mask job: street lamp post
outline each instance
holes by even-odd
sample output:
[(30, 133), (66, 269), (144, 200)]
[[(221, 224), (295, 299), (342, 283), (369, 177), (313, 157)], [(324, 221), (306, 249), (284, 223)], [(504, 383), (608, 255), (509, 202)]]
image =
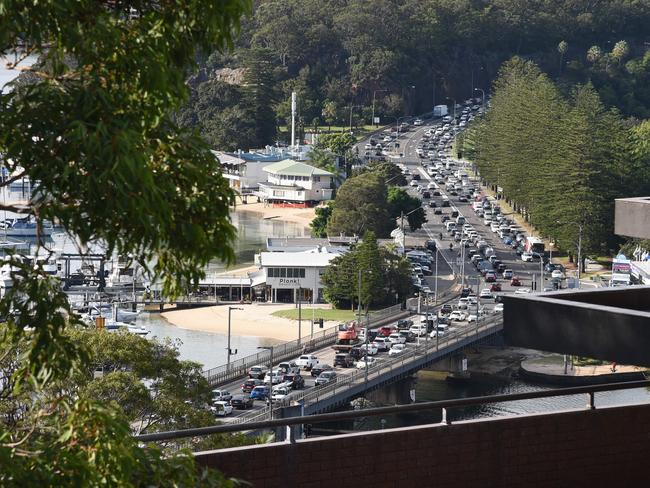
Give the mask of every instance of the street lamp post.
[(227, 347), (227, 371), (230, 367), (230, 356), (236, 354), (236, 350), (234, 354), (231, 349), (231, 314), (232, 310), (245, 310), (242, 308), (236, 307), (232, 307), (228, 306), (228, 324)]
[(420, 206), (415, 209), (405, 214), (402, 210), (401, 215), (401, 222), (400, 226), (402, 231), (402, 247), (404, 251), (405, 249), (405, 233), (404, 222), (404, 218), (418, 210), (424, 208), (424, 206)]
[(383, 89), (379, 90), (375, 90), (373, 91), (372, 110), (372, 119), (371, 123), (374, 124), (375, 124), (375, 99), (376, 93), (381, 92), (386, 92), (389, 90)]
[(270, 389), (268, 398), (269, 402), (269, 420), (273, 420), (273, 408), (272, 404), (273, 402), (272, 398), (273, 382), (273, 358), (274, 346), (259, 346), (256, 348), (261, 349), (268, 350), (270, 351), (269, 362)]

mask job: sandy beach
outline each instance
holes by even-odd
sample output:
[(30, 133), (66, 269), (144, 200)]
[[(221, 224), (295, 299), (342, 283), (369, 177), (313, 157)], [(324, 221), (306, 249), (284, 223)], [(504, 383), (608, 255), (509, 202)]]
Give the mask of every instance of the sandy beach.
[(258, 214), (263, 219), (272, 219), (301, 224), (308, 228), (315, 215), (315, 208), (293, 208), (273, 207), (272, 205), (261, 203), (247, 203), (249, 204), (238, 203), (233, 211), (238, 212), (249, 212)]
[[(298, 339), (298, 321), (271, 316), (274, 311), (294, 308), (294, 305), (240, 304), (236, 306), (244, 310), (232, 310), (231, 315), (231, 335), (236, 336), (250, 336), (274, 339), (280, 341), (288, 341)], [(226, 335), (228, 330), (228, 305), (165, 312), (160, 315), (177, 327), (194, 330), (204, 331)], [(302, 322), (302, 333), (303, 337), (311, 335), (311, 321), (309, 317), (305, 317)], [(337, 321), (329, 321), (324, 324), (326, 328), (337, 325)], [(317, 324), (314, 329), (314, 334), (321, 331)]]

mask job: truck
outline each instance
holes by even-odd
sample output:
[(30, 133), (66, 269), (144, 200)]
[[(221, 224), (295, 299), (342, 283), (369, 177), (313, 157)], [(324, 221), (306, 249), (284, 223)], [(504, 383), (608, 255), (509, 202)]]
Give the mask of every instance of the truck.
[(524, 247), (526, 252), (535, 253), (540, 254), (540, 255), (544, 253), (545, 249), (543, 241), (540, 238), (528, 236), (526, 238)]
[(356, 322), (352, 321), (353, 322), (343, 323), (339, 324), (337, 339), (333, 349), (338, 352), (348, 352), (353, 347), (361, 343), (359, 337), (359, 333)]
[(447, 105), (435, 105), (433, 109), (433, 116), (436, 117), (442, 117), (448, 115), (448, 109)]

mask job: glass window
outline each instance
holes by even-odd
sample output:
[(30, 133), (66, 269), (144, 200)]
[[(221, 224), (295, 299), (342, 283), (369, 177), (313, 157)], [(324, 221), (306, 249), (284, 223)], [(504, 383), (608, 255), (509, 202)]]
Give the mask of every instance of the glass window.
[(294, 276), (294, 272), (293, 274), (294, 269), (292, 268), (287, 268), (287, 277), (289, 278), (293, 278)]
[(279, 268), (280, 273), (279, 277), (284, 278), (286, 277), (286, 268)]
[(302, 268), (300, 270), (300, 276), (301, 278), (305, 278), (305, 270), (306, 269)]
[(320, 182), (320, 176), (314, 176), (313, 179), (314, 182)]

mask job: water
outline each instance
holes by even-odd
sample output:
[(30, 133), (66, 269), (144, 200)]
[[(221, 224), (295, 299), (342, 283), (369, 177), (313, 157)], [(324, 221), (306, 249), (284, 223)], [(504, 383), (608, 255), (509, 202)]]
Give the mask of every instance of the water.
[[(141, 313), (136, 320), (136, 325), (145, 325), (152, 333), (147, 337), (155, 337), (161, 340), (169, 339), (177, 345), (179, 352), (180, 359), (193, 361), (201, 363), (206, 369), (225, 364), (227, 360), (227, 335), (180, 328), (172, 325), (159, 315), (155, 313)], [(237, 349), (237, 354), (230, 359), (234, 360), (258, 352), (257, 346), (267, 346), (276, 344), (278, 341), (266, 338), (242, 336), (233, 336), (231, 338), (231, 349)]]
[[(461, 383), (450, 383), (441, 378), (441, 374), (428, 371), (422, 371), (418, 374), (415, 389), (417, 402), (446, 400), (504, 394), (522, 393), (560, 388), (559, 386), (547, 385), (528, 382), (521, 379), (498, 376), (474, 375), (470, 381)], [(576, 395), (572, 396), (551, 397), (464, 407), (450, 409), (447, 413), (448, 419), (455, 421), (504, 416), (530, 414), (585, 408), (588, 401), (587, 395)], [(595, 393), (596, 407), (650, 402), (650, 391), (644, 388), (627, 390)], [(384, 419), (387, 427), (399, 427), (440, 422), (442, 417), (441, 409), (436, 411), (412, 413), (388, 416)], [(369, 430), (381, 428), (381, 419), (376, 418), (356, 423), (354, 427), (361, 430)], [(350, 428), (350, 426), (339, 426), (341, 428)]]

